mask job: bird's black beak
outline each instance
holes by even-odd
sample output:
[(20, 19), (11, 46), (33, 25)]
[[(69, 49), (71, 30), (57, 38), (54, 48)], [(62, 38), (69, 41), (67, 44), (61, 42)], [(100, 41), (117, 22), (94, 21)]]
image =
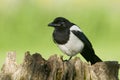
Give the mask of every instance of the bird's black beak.
[(51, 27), (55, 25), (53, 23), (49, 23), (49, 24), (47, 25)]
[(50, 23), (47, 25), (53, 27), (57, 27), (62, 26), (60, 24)]

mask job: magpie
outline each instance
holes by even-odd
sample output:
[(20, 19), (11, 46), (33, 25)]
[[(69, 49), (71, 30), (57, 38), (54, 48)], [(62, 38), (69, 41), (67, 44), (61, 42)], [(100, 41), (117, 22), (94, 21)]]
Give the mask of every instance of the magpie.
[(79, 53), (89, 62), (91, 62), (91, 64), (95, 64), (97, 62), (102, 62), (102, 61), (95, 53), (91, 43), (88, 39), (84, 34), (80, 28), (75, 24), (66, 19), (67, 18), (62, 17), (58, 17), (54, 19), (53, 22), (49, 23), (48, 26), (53, 27), (54, 27), (53, 38), (54, 43), (56, 43), (58, 47), (59, 47), (62, 52), (69, 56), (70, 56), (69, 60), (75, 55)]

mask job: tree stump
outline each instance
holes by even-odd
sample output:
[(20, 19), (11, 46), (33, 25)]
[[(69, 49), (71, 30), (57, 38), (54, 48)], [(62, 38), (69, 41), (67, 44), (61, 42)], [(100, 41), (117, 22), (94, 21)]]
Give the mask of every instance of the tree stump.
[(28, 52), (25, 53), (25, 56), (23, 62), (21, 64), (17, 64), (16, 61), (16, 53), (14, 52), (8, 52), (8, 54), (6, 58), (5, 63), (4, 63), (0, 73), (0, 80), (119, 80), (118, 77), (119, 65), (117, 61), (113, 61), (99, 62), (93, 65), (89, 64), (91, 63), (86, 63), (81, 61), (80, 58), (76, 57), (77, 58), (72, 59), (69, 61), (63, 61), (62, 57), (59, 57), (56, 55), (51, 56), (48, 60), (45, 60), (40, 54), (36, 53), (32, 55)]

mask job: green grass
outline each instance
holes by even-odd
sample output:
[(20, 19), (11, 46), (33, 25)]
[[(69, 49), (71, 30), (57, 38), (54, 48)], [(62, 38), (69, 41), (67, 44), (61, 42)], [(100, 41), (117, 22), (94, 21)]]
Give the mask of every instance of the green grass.
[(30, 1), (23, 1), (16, 3), (17, 5), (12, 4), (15, 7), (11, 7), (11, 2), (10, 4), (9, 4), (5, 2), (1, 3), (0, 10), (0, 68), (4, 62), (6, 55), (7, 51), (15, 51), (17, 54), (17, 60), (19, 63), (22, 62), (23, 56), (26, 51), (31, 51), (29, 52), (34, 53), (36, 52), (41, 53), (43, 57), (47, 59), (50, 56), (54, 54), (63, 55), (53, 42), (52, 39), (52, 33), (53, 29), (48, 27), (47, 26), (48, 23), (52, 21), (55, 17), (62, 16), (67, 18), (71, 21), (75, 23), (80, 26), (80, 27), (91, 41), (93, 45), (97, 55), (105, 61), (110, 61), (114, 60), (116, 61), (120, 61), (119, 46), (120, 42), (120, 36), (119, 38), (120, 30), (120, 21), (120, 9), (119, 11), (120, 5), (117, 5), (117, 3), (120, 3), (120, 1), (115, 0), (117, 1), (116, 2), (112, 0), (110, 1), (106, 0), (106, 1), (102, 0), (98, 2), (93, 0), (92, 1), (94, 2), (88, 1), (71, 1), (73, 0), (67, 1), (62, 1), (64, 0), (59, 1), (59, 3), (52, 0), (47, 2), (46, 0), (42, 1), (38, 1), (36, 0), (32, 2)]

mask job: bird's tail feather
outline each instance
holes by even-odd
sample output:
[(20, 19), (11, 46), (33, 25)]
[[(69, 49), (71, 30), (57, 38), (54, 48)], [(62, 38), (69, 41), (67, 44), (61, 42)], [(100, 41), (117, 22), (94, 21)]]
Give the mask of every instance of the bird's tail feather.
[(102, 60), (97, 56), (92, 48), (91, 49), (89, 48), (86, 49), (86, 47), (81, 53), (81, 54), (86, 60), (91, 62), (91, 64), (95, 64), (97, 62), (102, 62)]

